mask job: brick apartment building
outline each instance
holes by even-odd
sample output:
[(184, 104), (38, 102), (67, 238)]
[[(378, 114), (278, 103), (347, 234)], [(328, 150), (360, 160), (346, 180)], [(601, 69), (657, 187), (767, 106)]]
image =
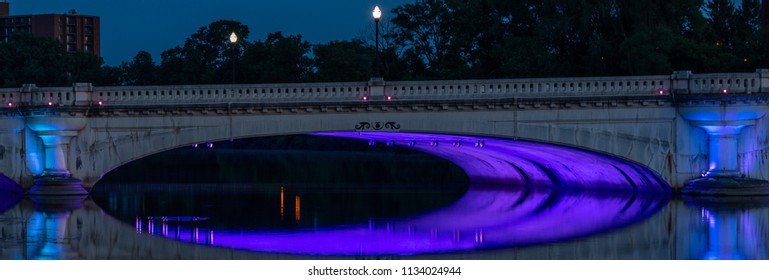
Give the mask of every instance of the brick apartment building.
[(9, 3), (0, 1), (0, 42), (4, 42), (8, 40), (11, 35), (16, 32), (27, 32), (35, 35), (53, 38), (61, 42), (66, 51), (71, 52), (81, 51), (94, 54), (100, 57), (100, 18), (97, 16), (79, 15), (73, 10), (66, 14), (17, 15), (11, 16)]

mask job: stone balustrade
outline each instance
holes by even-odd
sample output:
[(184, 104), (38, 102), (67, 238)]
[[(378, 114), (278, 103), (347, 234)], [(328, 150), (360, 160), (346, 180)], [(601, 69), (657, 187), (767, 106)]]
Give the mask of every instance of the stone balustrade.
[(518, 79), (476, 80), (394, 81), (381, 83), (363, 82), (337, 83), (261, 84), (142, 86), (97, 87), (87, 83), (77, 83), (70, 87), (37, 87), (33, 84), (27, 84), (19, 88), (0, 89), (0, 100), (5, 108), (14, 108), (20, 106), (160, 106), (233, 103), (255, 103), (272, 104), (295, 103), (317, 103), (398, 100), (421, 101), (495, 99), (621, 97), (668, 95), (750, 94), (764, 92), (769, 86), (769, 69), (760, 69), (753, 73), (729, 73), (693, 74), (689, 71), (678, 71), (670, 75), (610, 77), (586, 77)]

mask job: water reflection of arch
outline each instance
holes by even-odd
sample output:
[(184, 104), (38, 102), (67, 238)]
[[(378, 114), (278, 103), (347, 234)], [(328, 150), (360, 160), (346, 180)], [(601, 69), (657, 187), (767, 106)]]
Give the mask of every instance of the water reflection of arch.
[(328, 228), (291, 231), (216, 231), (213, 245), (218, 246), (264, 252), (317, 255), (361, 255), (366, 256), (389, 255), (405, 255), (485, 249), (495, 249), (571, 239), (604, 231), (634, 223), (655, 213), (668, 202), (667, 196), (627, 192), (585, 191), (571, 191), (564, 189), (475, 186), (470, 188), (465, 196), (450, 206), (417, 216), (373, 221), (369, 223)]
[[(724, 248), (735, 253), (720, 256), (738, 256), (748, 259), (766, 259), (769, 251), (769, 243), (765, 242), (769, 234), (769, 203), (743, 205), (738, 207), (714, 209), (710, 206), (687, 204), (679, 200), (674, 200), (658, 213), (653, 214), (654, 204), (661, 202), (641, 197), (634, 199), (627, 196), (615, 198), (606, 193), (597, 195), (600, 202), (603, 195), (614, 205), (630, 205), (627, 210), (646, 209), (652, 217), (603, 234), (584, 236), (573, 241), (552, 243), (546, 245), (503, 248), (496, 250), (466, 251), (401, 257), (437, 259), (451, 258), (474, 259), (699, 259), (708, 257), (708, 252), (715, 248)], [(63, 256), (90, 259), (277, 259), (327, 257), (322, 255), (317, 256), (259, 252), (186, 244), (160, 237), (136, 233), (135, 225), (130, 225), (112, 218), (90, 201), (86, 201), (82, 208), (73, 209), (67, 219), (51, 219), (63, 225), (65, 237), (60, 244), (66, 245)], [(0, 229), (5, 235), (1, 242), (0, 259), (22, 259), (33, 256), (25, 242), (32, 217), (38, 209), (31, 201), (25, 200), (0, 213)], [(525, 213), (524, 208), (528, 208), (530, 213), (537, 213), (532, 218), (556, 214), (558, 209), (566, 210), (578, 196), (567, 198), (558, 194), (533, 194), (540, 203), (516, 210), (507, 207), (512, 198), (525, 195), (509, 196), (498, 201), (485, 194), (498, 194), (501, 190), (487, 189), (477, 189), (476, 194), (467, 197), (468, 202), (493, 202), (481, 212), (490, 213), (505, 211)], [(440, 217), (442, 211), (458, 211), (466, 208), (453, 205), (437, 211), (405, 219), (377, 221), (374, 225), (375, 231), (386, 236), (388, 225), (393, 233), (404, 232), (408, 224)], [(719, 226), (712, 227), (709, 216), (715, 216), (716, 222), (722, 217), (734, 216), (736, 223), (722, 223), (729, 230), (723, 232), (737, 235), (718, 235), (725, 238), (715, 238), (711, 234), (713, 229), (719, 230)], [(369, 224), (322, 230), (321, 235), (330, 236), (337, 232), (370, 232)], [(298, 238), (312, 231), (304, 231), (292, 237), (287, 232), (283, 239)], [(495, 238), (487, 230), (485, 243), (491, 245)], [(424, 228), (414, 225), (412, 230), (417, 236)], [(220, 241), (225, 232), (216, 232), (215, 241)], [(535, 220), (529, 220), (529, 229), (536, 228)], [(445, 221), (443, 225), (449, 229), (453, 222)], [(475, 224), (489, 225), (487, 221), (479, 221)], [(448, 243), (450, 238), (440, 238)], [(379, 239), (385, 243), (393, 240)], [(0, 201), (7, 200), (7, 197), (0, 197)], [(475, 238), (467, 234), (467, 239)], [(727, 243), (712, 242), (721, 240)], [(264, 232), (256, 236), (268, 234)]]

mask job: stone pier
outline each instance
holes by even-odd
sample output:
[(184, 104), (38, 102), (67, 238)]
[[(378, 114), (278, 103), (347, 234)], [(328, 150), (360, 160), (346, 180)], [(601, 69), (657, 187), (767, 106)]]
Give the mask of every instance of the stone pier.
[(73, 137), (77, 136), (79, 131), (85, 127), (86, 122), (86, 118), (64, 117), (27, 117), (27, 126), (42, 140), (44, 147), (44, 169), (42, 173), (36, 175), (36, 179), (33, 187), (26, 192), (31, 196), (78, 196), (87, 195), (87, 191), (82, 186), (82, 181), (73, 177), (67, 167), (67, 156), (69, 149), (69, 144)]
[(690, 180), (682, 190), (682, 193), (689, 195), (769, 195), (769, 181), (747, 178), (739, 169), (737, 156), (738, 146), (738, 140), (741, 136), (741, 131), (745, 128), (756, 124), (757, 120), (764, 117), (767, 110), (765, 106), (754, 106), (750, 104), (735, 105), (728, 101), (722, 101), (706, 105), (679, 108), (679, 113), (686, 119), (690, 121), (690, 125), (702, 128), (708, 133), (708, 153), (709, 167), (707, 171), (702, 174), (702, 178)]

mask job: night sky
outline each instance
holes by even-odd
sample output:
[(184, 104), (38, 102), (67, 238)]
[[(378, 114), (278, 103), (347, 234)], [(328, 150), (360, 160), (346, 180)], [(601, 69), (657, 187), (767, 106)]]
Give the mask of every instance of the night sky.
[(78, 14), (101, 16), (101, 54), (108, 65), (116, 65), (129, 60), (140, 50), (147, 50), (157, 60), (162, 51), (184, 43), (185, 39), (200, 28), (220, 19), (237, 20), (249, 26), (251, 33), (249, 41), (263, 40), (269, 32), (281, 31), (285, 35), (300, 34), (311, 43), (325, 43), (331, 40), (349, 40), (358, 37), (367, 30), (372, 30), (373, 21), (371, 11), (376, 4), (383, 9), (383, 18), (387, 17), (391, 9), (403, 4), (416, 2), (412, 0), (282, 0), (278, 1), (262, 0), (228, 0), (224, 1), (180, 0), (126, 0), (116, 1), (94, 0), (9, 0), (12, 15), (62, 13), (75, 9)]

